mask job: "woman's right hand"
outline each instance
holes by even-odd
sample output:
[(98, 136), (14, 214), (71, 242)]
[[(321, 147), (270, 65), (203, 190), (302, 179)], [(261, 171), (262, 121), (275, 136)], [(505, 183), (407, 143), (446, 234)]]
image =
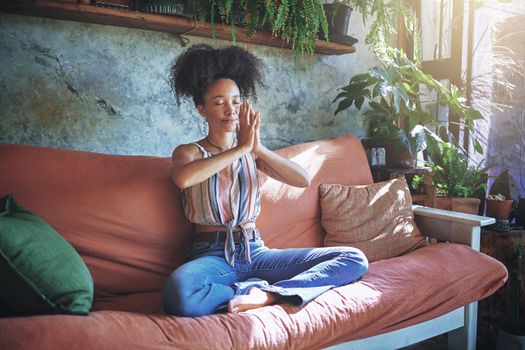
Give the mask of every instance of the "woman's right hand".
[(256, 117), (251, 111), (250, 106), (248, 100), (244, 100), (240, 107), (239, 114), (239, 122), (237, 126), (237, 141), (238, 143), (237, 147), (245, 148), (247, 152), (251, 152), (253, 148), (255, 141), (255, 136)]

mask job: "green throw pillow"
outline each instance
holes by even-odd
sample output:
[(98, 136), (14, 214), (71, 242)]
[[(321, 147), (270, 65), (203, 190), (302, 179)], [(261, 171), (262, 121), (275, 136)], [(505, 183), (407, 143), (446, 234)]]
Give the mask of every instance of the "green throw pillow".
[(17, 315), (52, 314), (60, 313), (84, 315), (88, 314), (93, 302), (93, 282), (89, 271), (81, 258), (72, 246), (42, 219), (18, 205), (15, 201), (13, 196), (9, 195), (5, 200), (5, 204), (0, 213), (0, 305), (5, 305), (10, 309), (0, 308), (0, 316)]

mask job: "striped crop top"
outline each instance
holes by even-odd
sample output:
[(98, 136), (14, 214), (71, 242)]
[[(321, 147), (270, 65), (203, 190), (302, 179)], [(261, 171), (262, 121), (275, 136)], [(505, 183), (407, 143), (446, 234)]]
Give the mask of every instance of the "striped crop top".
[[(182, 190), (182, 203), (185, 216), (193, 223), (204, 225), (223, 225), (227, 227), (228, 234), (225, 246), (225, 258), (233, 266), (235, 246), (233, 236), (234, 227), (240, 229), (247, 238), (243, 224), (255, 221), (260, 211), (260, 194), (255, 161), (251, 153), (247, 153), (222, 170), (200, 183)], [(192, 143), (203, 153), (203, 158), (214, 156), (197, 143)]]

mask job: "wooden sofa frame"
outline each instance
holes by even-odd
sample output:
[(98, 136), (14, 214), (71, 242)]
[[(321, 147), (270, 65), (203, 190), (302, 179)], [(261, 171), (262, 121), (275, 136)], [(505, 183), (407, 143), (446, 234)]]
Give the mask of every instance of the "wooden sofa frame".
[[(441, 334), (448, 333), (448, 350), (476, 350), (477, 324), (477, 301), (445, 314), (424, 322), (394, 331), (365, 338), (341, 343), (328, 348), (334, 350), (345, 350), (349, 349), (356, 350), (382, 350), (397, 349), (414, 344)], [(429, 238), (433, 238), (441, 242), (450, 242), (464, 244), (469, 246), (476, 251), (480, 251), (481, 227), (495, 223), (495, 219), (487, 217), (414, 205), (415, 220), (420, 230)]]

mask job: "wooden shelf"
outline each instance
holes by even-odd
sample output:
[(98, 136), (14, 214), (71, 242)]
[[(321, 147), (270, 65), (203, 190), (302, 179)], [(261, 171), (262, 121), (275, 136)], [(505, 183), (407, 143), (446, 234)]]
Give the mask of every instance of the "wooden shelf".
[[(152, 14), (135, 11), (127, 11), (80, 4), (52, 1), (29, 2), (25, 0), (0, 0), (0, 12), (22, 15), (68, 20), (151, 30), (176, 34), (181, 34), (211, 38), (210, 23), (196, 22), (190, 19), (175, 16)], [(258, 32), (252, 37), (248, 37), (244, 28), (236, 28), (236, 41), (281, 48), (292, 48), (285, 41), (266, 32)], [(330, 55), (341, 55), (355, 52), (355, 47), (321, 40), (317, 40), (316, 53)], [(231, 40), (230, 25), (215, 24), (216, 39)]]

